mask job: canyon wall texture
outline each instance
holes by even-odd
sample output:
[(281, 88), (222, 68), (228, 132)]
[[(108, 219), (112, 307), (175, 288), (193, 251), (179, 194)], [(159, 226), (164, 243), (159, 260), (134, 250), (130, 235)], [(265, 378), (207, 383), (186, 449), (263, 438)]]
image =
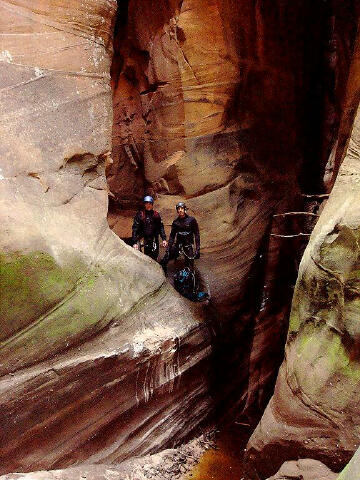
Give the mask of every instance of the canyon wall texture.
[[(157, 1), (73, 0), (66, 5), (60, 0), (7, 0), (0, 4), (1, 135), (0, 156), (0, 242), (1, 348), (0, 352), (1, 472), (59, 468), (82, 462), (111, 464), (182, 442), (214, 409), (214, 401), (227, 398), (253, 421), (266, 403), (283, 351), (289, 306), (305, 224), (296, 212), (304, 207), (302, 193), (318, 188), (320, 167), (314, 167), (314, 177), (307, 183), (312, 158), (323, 151), (323, 161), (333, 151), (339, 117), (328, 115), (329, 136), (308, 158), (305, 154), (310, 145), (304, 126), (311, 111), (306, 95), (312, 76), (306, 69), (317, 64), (324, 51), (306, 57), (315, 37), (308, 34), (308, 22), (322, 19), (323, 11), (313, 16), (312, 2), (209, 0)], [(315, 412), (304, 407), (304, 417), (319, 434), (306, 451), (326, 451), (343, 461), (353, 452), (358, 434), (349, 427), (356, 412), (348, 385), (357, 386), (356, 327), (357, 215), (355, 207), (357, 176), (357, 134), (354, 128), (352, 144), (330, 201), (303, 263), (293, 309), (286, 364), (280, 373), (294, 383), (279, 382), (280, 403), (305, 401), (292, 393), (303, 381), (311, 401), (325, 401)], [(197, 263), (200, 280), (211, 291), (211, 307), (193, 305), (173, 292), (157, 263), (130, 248), (109, 230), (106, 218), (108, 187), (117, 211), (109, 215), (114, 231), (124, 238), (130, 235), (131, 217), (144, 192), (153, 194), (169, 231), (176, 201), (185, 200), (200, 224), (202, 241), (201, 259)], [(349, 9), (329, 33), (337, 35), (335, 57), (330, 55), (331, 72), (340, 73), (326, 91), (336, 93), (325, 109), (342, 104), (352, 48), (354, 20), (344, 34), (341, 27), (352, 14), (352, 2), (348, 2)], [(272, 438), (260, 436), (272, 411), (274, 400), (254, 438), (254, 450), (266, 452), (275, 446), (299, 445), (297, 418), (289, 434), (280, 419)], [(340, 126), (343, 136), (329, 164), (329, 186), (335, 174), (346, 134), (346, 122)], [(304, 375), (314, 363), (322, 381), (311, 382)], [(220, 379), (219, 398), (210, 398), (216, 373)], [(215, 362), (209, 361), (214, 341), (222, 347)], [(338, 403), (327, 403), (334, 384)], [(347, 104), (351, 113), (357, 88)], [(345, 430), (334, 426), (339, 417)]]
[(167, 285), (161, 269), (156, 263), (129, 248), (107, 226), (107, 191), (104, 169), (111, 147), (112, 106), (110, 80), (113, 29), (117, 5), (114, 0), (71, 2), (14, 0), (0, 3), (1, 130), (0, 161), (0, 275), (1, 318), (0, 381), (1, 440), (0, 451), (0, 472), (32, 470), (62, 466), (90, 459), (95, 463), (105, 459), (110, 462), (161, 448), (185, 437), (211, 410), (208, 389), (207, 368), (202, 362), (210, 354), (210, 338), (201, 308), (194, 308)]
[[(201, 258), (197, 263), (199, 275), (211, 294), (211, 302), (219, 319), (218, 334), (231, 343), (225, 350), (233, 352), (231, 361), (236, 370), (224, 368), (230, 378), (224, 380), (222, 388), (232, 388), (240, 382), (244, 406), (249, 378), (249, 359), (254, 328), (260, 335), (253, 361), (264, 360), (256, 370), (247, 409), (256, 401), (264, 406), (267, 389), (282, 358), (288, 312), (296, 266), (294, 255), (303, 239), (283, 239), (269, 235), (300, 231), (302, 222), (273, 216), (278, 213), (299, 210), (302, 203), (298, 178), (302, 160), (300, 151), (303, 53), (305, 33), (304, 26), (298, 19), (307, 17), (306, 9), (291, 2), (275, 2), (270, 8), (263, 2), (237, 2), (229, 0), (142, 1), (132, 0), (120, 9), (115, 39), (115, 53), (112, 71), (114, 94), (113, 163), (107, 170), (109, 187), (115, 198), (116, 210), (108, 216), (115, 232), (122, 237), (129, 237), (131, 229), (131, 214), (145, 191), (156, 197), (155, 208), (162, 213), (168, 234), (178, 200), (186, 200), (190, 214), (198, 219), (201, 232)], [(264, 392), (259, 398), (254, 390)]]
[[(320, 459), (337, 471), (351, 458), (360, 443), (359, 420), (359, 380), (360, 376), (359, 353), (359, 231), (360, 220), (359, 211), (360, 189), (359, 185), (360, 165), (359, 52), (358, 42), (348, 86), (348, 97), (353, 105), (357, 98), (357, 109), (348, 141), (345, 156), (329, 199), (321, 215), (302, 260), (293, 301), (286, 350), (286, 359), (280, 370), (274, 395), (249, 443), (250, 454), (257, 458), (255, 462), (265, 467), (268, 458), (281, 460), (305, 456)], [(351, 114), (353, 120), (353, 112), (345, 109), (345, 115)]]
[[(219, 319), (218, 333), (233, 356), (222, 389), (240, 383), (242, 407), (250, 419), (257, 417), (266, 404), (283, 354), (289, 310), (299, 259), (317, 211), (316, 198), (310, 196), (306, 205), (302, 194), (324, 193), (323, 173), (330, 154), (335, 148), (346, 83), (356, 29), (355, 2), (278, 2), (218, 0), (129, 1), (120, 5), (114, 43), (115, 51), (112, 72), (114, 102), (113, 163), (106, 169), (109, 187), (114, 197), (108, 220), (115, 233), (124, 238), (130, 236), (132, 216), (144, 192), (156, 196), (155, 208), (162, 213), (168, 233), (178, 200), (186, 200), (191, 215), (195, 215), (200, 225), (202, 241), (201, 258), (197, 263), (200, 277), (211, 293), (211, 301)], [(332, 159), (328, 165), (327, 183), (331, 183), (336, 168)], [(310, 216), (286, 214), (309, 209)]]
[(352, 480), (360, 477), (360, 450), (358, 449), (353, 457), (349, 463), (341, 473), (338, 477), (337, 480)]

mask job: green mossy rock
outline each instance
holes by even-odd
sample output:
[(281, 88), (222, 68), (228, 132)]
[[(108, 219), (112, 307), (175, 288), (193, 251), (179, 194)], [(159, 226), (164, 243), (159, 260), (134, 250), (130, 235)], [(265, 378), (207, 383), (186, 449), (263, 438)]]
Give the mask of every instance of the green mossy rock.
[(66, 268), (61, 268), (51, 256), (44, 252), (34, 252), (26, 254), (16, 253), (0, 254), (0, 294), (1, 298), (0, 309), (1, 326), (0, 337), (2, 342), (34, 322), (40, 317), (46, 314), (74, 289), (76, 283), (86, 271), (86, 266), (78, 261), (78, 265), (73, 263)]

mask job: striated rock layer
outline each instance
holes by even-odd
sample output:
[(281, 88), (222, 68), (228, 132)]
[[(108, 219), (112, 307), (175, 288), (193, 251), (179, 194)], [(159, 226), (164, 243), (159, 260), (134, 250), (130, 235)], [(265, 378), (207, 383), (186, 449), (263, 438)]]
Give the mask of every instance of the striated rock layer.
[(208, 368), (204, 362), (209, 355), (210, 339), (205, 325), (199, 325), (180, 299), (176, 299), (168, 287), (164, 287), (136, 304), (136, 310), (120, 319), (94, 338), (42, 363), (3, 377), (0, 382), (2, 444), (0, 450), (1, 472), (58, 468), (85, 461), (92, 463), (117, 463), (131, 456), (150, 453), (182, 441), (212, 409), (208, 394)]
[(104, 168), (111, 146), (112, 103), (109, 71), (112, 52), (112, 33), (117, 4), (114, 0), (57, 2), (11, 0), (0, 3), (0, 93), (1, 97), (0, 194), (0, 342), (0, 409), (1, 415), (0, 472), (23, 471), (60, 467), (87, 460), (94, 462), (115, 462), (135, 454), (148, 453), (180, 441), (212, 411), (208, 391), (207, 367), (203, 364), (210, 352), (210, 339), (202, 308), (196, 309), (167, 286), (160, 266), (127, 246), (109, 230), (106, 219), (107, 197)]
[[(296, 458), (300, 455), (322, 460), (337, 471), (350, 459), (360, 443), (359, 418), (359, 381), (360, 377), (359, 350), (359, 269), (360, 253), (359, 246), (360, 218), (358, 206), (360, 198), (359, 178), (360, 172), (360, 110), (358, 106), (344, 160), (340, 169), (334, 188), (317, 224), (302, 260), (293, 301), (286, 351), (286, 359), (280, 370), (274, 395), (249, 443), (250, 452), (259, 468), (266, 473), (269, 456), (280, 463), (285, 459)], [(351, 75), (349, 87), (353, 96), (359, 98), (360, 85), (358, 76)], [(359, 48), (357, 48), (353, 63), (353, 73), (359, 69)]]
[(204, 434), (199, 437), (174, 449), (167, 449), (155, 454), (130, 459), (119, 464), (85, 464), (60, 470), (46, 471), (39, 471), (28, 473), (11, 473), (0, 476), (0, 480), (30, 479), (45, 480), (78, 480), (83, 477), (89, 480), (127, 480), (131, 479), (142, 480), (186, 480), (191, 475), (189, 472), (199, 460), (202, 454), (213, 445), (212, 438), (212, 434)]

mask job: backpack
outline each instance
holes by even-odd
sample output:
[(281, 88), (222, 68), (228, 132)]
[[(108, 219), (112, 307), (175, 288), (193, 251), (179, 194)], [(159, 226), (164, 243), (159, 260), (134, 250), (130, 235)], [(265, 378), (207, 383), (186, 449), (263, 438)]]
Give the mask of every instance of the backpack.
[(197, 292), (195, 273), (188, 267), (186, 267), (181, 270), (176, 271), (174, 275), (174, 288), (182, 295), (192, 301), (203, 301), (209, 299), (209, 295), (205, 292)]

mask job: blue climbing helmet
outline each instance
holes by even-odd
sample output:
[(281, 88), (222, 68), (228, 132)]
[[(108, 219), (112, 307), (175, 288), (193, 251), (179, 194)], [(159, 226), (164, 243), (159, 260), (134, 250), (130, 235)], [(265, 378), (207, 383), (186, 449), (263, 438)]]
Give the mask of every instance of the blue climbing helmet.
[(143, 200), (144, 203), (152, 203), (153, 205), (154, 201), (153, 197), (148, 195), (149, 196), (145, 196)]
[(185, 203), (181, 201), (177, 203), (176, 206), (176, 210), (177, 212), (179, 208), (184, 208), (185, 212), (187, 209), (187, 207)]

